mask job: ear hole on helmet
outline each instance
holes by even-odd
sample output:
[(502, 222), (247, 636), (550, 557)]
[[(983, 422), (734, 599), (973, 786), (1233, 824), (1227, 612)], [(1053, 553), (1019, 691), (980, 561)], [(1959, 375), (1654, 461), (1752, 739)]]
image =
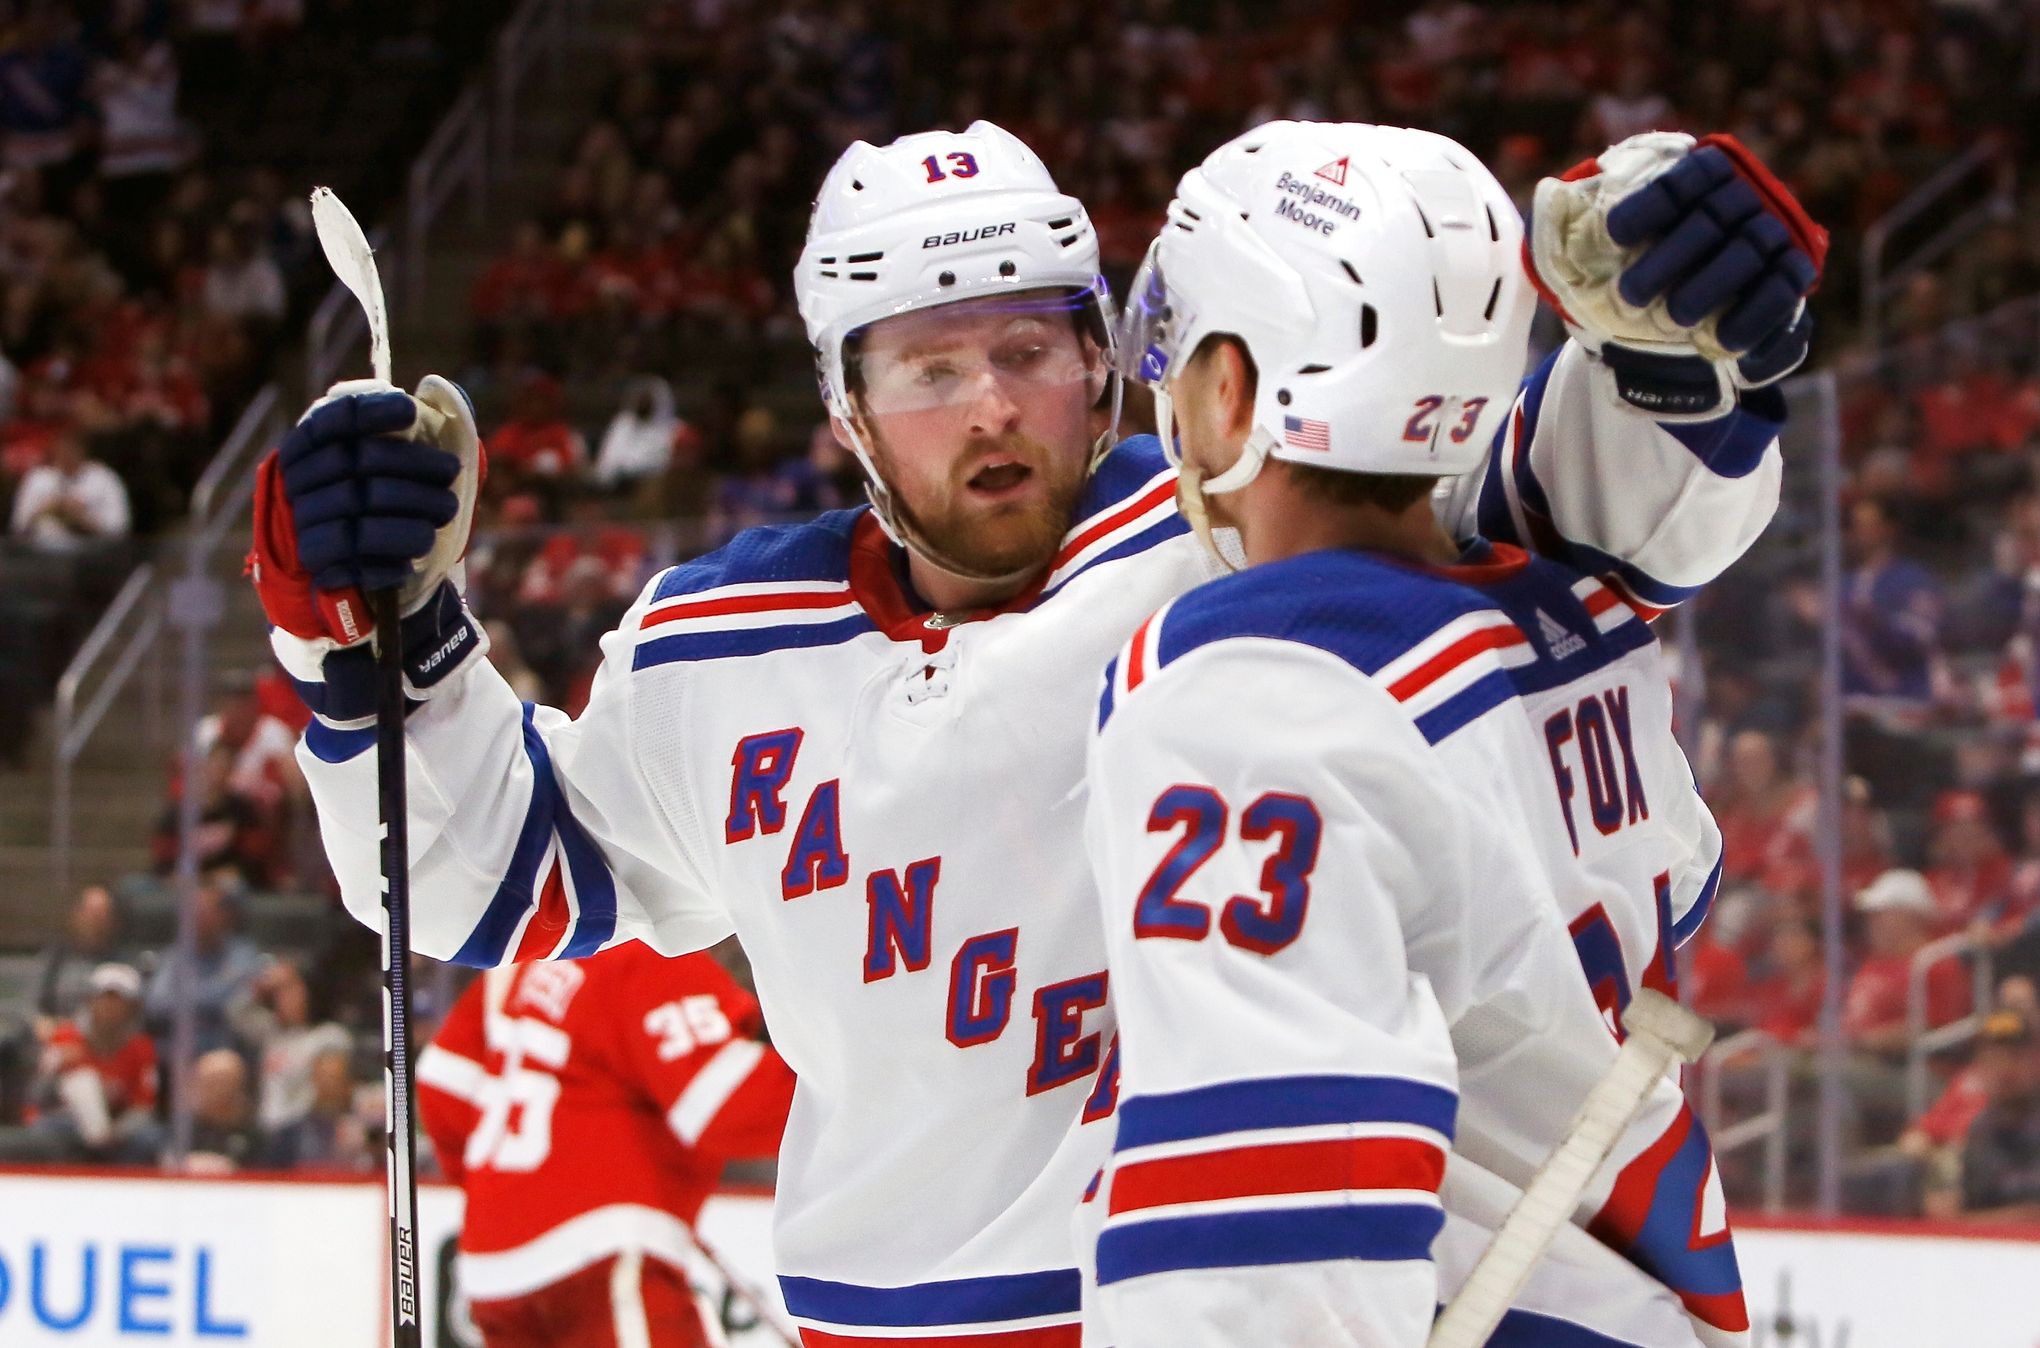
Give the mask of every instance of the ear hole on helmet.
[(1437, 316), (1442, 318), (1443, 313), (1442, 296), (1437, 280), (1434, 275), (1433, 282), (1434, 308)]
[(1499, 242), (1499, 226), (1492, 206), (1488, 206), (1485, 211), (1490, 228), (1491, 241)]
[(882, 260), (885, 255), (883, 251), (876, 251), (851, 255), (846, 258), (846, 262), (850, 264), (868, 263)]
[(864, 186), (861, 181), (853, 180), (851, 186), (854, 191), (860, 191), (864, 190)]
[(1297, 375), (1311, 375), (1329, 372), (1332, 367), (1322, 364), (1313, 364), (1298, 368)]
[(1372, 305), (1363, 305), (1360, 318), (1360, 344), (1363, 350), (1371, 347), (1377, 338), (1378, 324), (1378, 314)]
[(1349, 260), (1341, 258), (1340, 264), (1344, 271), (1356, 285), (1364, 285), (1362, 279)]
[(1498, 276), (1495, 281), (1485, 308), (1483, 316), (1484, 320), (1492, 320), (1497, 305), (1503, 279)]
[(1051, 231), (1066, 229), (1073, 223), (1073, 217), (1066, 217), (1061, 219), (1046, 222), (1046, 227)]

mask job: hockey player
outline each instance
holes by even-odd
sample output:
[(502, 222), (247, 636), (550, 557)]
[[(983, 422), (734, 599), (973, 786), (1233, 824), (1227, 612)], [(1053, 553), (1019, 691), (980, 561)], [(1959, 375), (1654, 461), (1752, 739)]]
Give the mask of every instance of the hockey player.
[[(416, 946), (468, 964), (585, 955), (628, 936), (674, 953), (740, 934), (781, 1051), (800, 1078), (779, 1169), (774, 1245), (786, 1304), (812, 1343), (1023, 1333), (1035, 1345), (1073, 1342), (1080, 1307), (1067, 1213), (1103, 1156), (1114, 1081), (1107, 979), (1076, 800), (1097, 672), (1145, 615), (1211, 574), (1174, 507), (1175, 476), (1151, 436), (1097, 450), (1110, 385), (1096, 240), (1082, 209), (1011, 135), (982, 123), (848, 149), (822, 185), (796, 282), (831, 416), (870, 474), (873, 503), (800, 526), (749, 531), (718, 552), (660, 574), (604, 644), (604, 664), (580, 718), (522, 704), (486, 662), (453, 572), (465, 540), (459, 505), (476, 477), (472, 420), (453, 386), (429, 376), (418, 396), (446, 419), (436, 447), (413, 443), (414, 402), (384, 386), (343, 386), (314, 406), (263, 470), (252, 567), (284, 662), (317, 714), (301, 752), (343, 895), (366, 921), (378, 912), (371, 666), (359, 590), (402, 584), (412, 707), (407, 729)], [(1540, 547), (1577, 550), (1646, 602), (1673, 603), (1740, 554), (1776, 506), (1775, 414), (1708, 391), (1705, 421), (1672, 427), (1600, 388), (1600, 362), (1570, 346), (1518, 398), (1462, 408), (1452, 430), (1471, 446), (1500, 445), (1493, 492), (1537, 523)], [(1289, 198), (1321, 221), (1344, 200), (1329, 166)]]
[(698, 1348), (723, 1342), (716, 1310), (697, 1303), (689, 1271), (700, 1264), (691, 1228), (728, 1159), (775, 1155), (792, 1097), (793, 1075), (772, 1048), (757, 1041), (761, 1023), (756, 1002), (705, 952), (669, 959), (629, 941), (583, 961), (534, 963), (493, 969), (466, 989), (418, 1063), (419, 1109), (444, 1171), (467, 1197), (456, 1277), (489, 1348)]
[[(1358, 125), (1270, 123), (1226, 145), (1185, 177), (1129, 304), (1119, 350), (1130, 372), (1154, 382), (1164, 443), (1179, 428), (1187, 508), (1236, 529), (1249, 569), (1183, 595), (1143, 623), (1109, 668), (1089, 760), (1088, 824), (1123, 1047), (1115, 1160), (1096, 1197), (1099, 1343), (1421, 1346), (1433, 1315), (1615, 1056), (1622, 1007), (1638, 985), (1668, 986), (1671, 941), (1701, 918), (1718, 875), (1720, 841), (1671, 732), (1670, 680), (1644, 616), (1591, 573), (1508, 545), (1454, 540), (1428, 505), (1439, 478), (1477, 471), (1484, 455), (1454, 428), (1517, 387), (1535, 295), (1518, 265), (1522, 233), (1498, 182), (1457, 144), (1426, 132)], [(1748, 1324), (1706, 1137), (1667, 1077), (1598, 1179), (1578, 1219), (1622, 1259), (1573, 1230), (1493, 1342), (1732, 1345)], [(1607, 213), (1616, 232), (1677, 193), (1713, 194), (1733, 225), (1758, 218), (1734, 203), (1775, 192), (1756, 271), (1811, 269), (1820, 233), (1732, 140), (1702, 147), (1682, 138), (1585, 176), (1637, 175), (1653, 185)], [(1288, 186), (1337, 163), (1352, 207), (1319, 229), (1289, 208)], [(1606, 347), (1640, 333), (1588, 332)], [(1795, 285), (1778, 317), (1797, 317)]]

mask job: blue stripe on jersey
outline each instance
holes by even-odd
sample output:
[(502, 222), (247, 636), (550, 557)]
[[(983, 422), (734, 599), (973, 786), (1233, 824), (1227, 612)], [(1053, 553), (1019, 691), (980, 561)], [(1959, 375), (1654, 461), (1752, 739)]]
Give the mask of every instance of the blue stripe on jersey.
[(1157, 645), (1157, 671), (1199, 646), (1234, 637), (1257, 637), (1292, 641), (1321, 648), (1370, 675), (1457, 618), (1494, 607), (1480, 592), (1418, 567), (1361, 551), (1325, 550), (1255, 567), (1203, 585), (1172, 603), (1161, 625)]
[(1528, 509), (1547, 518), (1551, 516), (1548, 499), (1532, 468), (1529, 450), (1540, 424), (1542, 403), (1558, 358), (1563, 349), (1562, 345), (1553, 350), (1523, 382), (1521, 389), (1522, 434), (1515, 453), (1508, 463), (1520, 498)]
[(615, 935), (617, 902), (614, 878), (599, 849), (571, 813), (562, 796), (554, 821), (574, 887), (577, 910), (573, 933), (556, 958), (579, 959), (595, 953)]
[(850, 544), (856, 521), (869, 507), (862, 506), (826, 513), (801, 524), (762, 526), (745, 529), (718, 550), (668, 569), (656, 582), (653, 600), (664, 600), (733, 584), (793, 581), (847, 581)]
[(959, 1279), (892, 1287), (864, 1286), (809, 1277), (781, 1275), (779, 1281), (786, 1308), (795, 1317), (837, 1325), (881, 1327), (935, 1327), (969, 1325), (1056, 1315), (1076, 1315), (1080, 1312), (1081, 1281), (1075, 1268)]
[(633, 671), (673, 662), (693, 662), (752, 656), (784, 650), (837, 645), (878, 629), (869, 616), (861, 611), (849, 617), (825, 624), (794, 624), (772, 627), (729, 629), (677, 634), (644, 642), (633, 652)]
[(1408, 1123), (1431, 1129), (1450, 1139), (1454, 1132), (1457, 1098), (1455, 1092), (1437, 1085), (1402, 1077), (1320, 1075), (1264, 1078), (1229, 1082), (1172, 1093), (1137, 1096), (1121, 1101), (1115, 1150), (1121, 1151), (1157, 1144), (1259, 1129), (1365, 1122)]
[(1706, 422), (1658, 423), (1661, 429), (1672, 435), (1712, 472), (1725, 479), (1739, 479), (1754, 471), (1762, 463), (1765, 453), (1786, 422), (1786, 405), (1782, 394), (1774, 387), (1745, 392), (1739, 396), (1735, 411)]
[(1485, 1343), (1487, 1348), (1641, 1348), (1629, 1341), (1612, 1337), (1560, 1318), (1511, 1308)]
[(1724, 856), (1718, 856), (1710, 874), (1693, 903), (1686, 912), (1673, 923), (1671, 929), (1672, 943), (1675, 948), (1686, 943), (1703, 925), (1718, 892), (1723, 873)]
[(374, 747), (378, 730), (373, 726), (350, 729), (336, 728), (315, 717), (308, 725), (304, 737), (306, 746), (321, 761), (331, 764), (345, 763)]
[(1496, 707), (1515, 698), (1519, 692), (1519, 685), (1509, 669), (1496, 668), (1442, 703), (1416, 718), (1415, 725), (1431, 744), (1437, 744)]
[(1444, 1223), (1444, 1212), (1433, 1204), (1358, 1204), (1159, 1218), (1108, 1225), (1101, 1233), (1096, 1246), (1097, 1280), (1102, 1286), (1153, 1273), (1182, 1270), (1259, 1266), (1347, 1259), (1379, 1261), (1429, 1260), (1432, 1243)]
[(1109, 721), (1114, 709), (1114, 690), (1119, 661), (1119, 656), (1114, 656), (1107, 664), (1104, 674), (1098, 713), (1097, 728), (1101, 731)]
[(1104, 564), (1144, 552), (1172, 538), (1189, 532), (1189, 525), (1172, 508), (1170, 514), (1139, 533), (1122, 541), (1089, 560), (1076, 570), (1071, 572), (1035, 602), (1040, 603), (1049, 596), (1058, 593), (1074, 579)]
[[(526, 815), (503, 878), (483, 914), (451, 962), (485, 969), (502, 963), (510, 940), (525, 912), (537, 903), (538, 870), (556, 826), (563, 822), (571, 825), (552, 770), (549, 752), (533, 721), (534, 704), (523, 704), (523, 745), (532, 770), (532, 789)], [(612, 888), (609, 901), (612, 926), (615, 901)], [(575, 876), (577, 887), (584, 883), (578, 870)]]

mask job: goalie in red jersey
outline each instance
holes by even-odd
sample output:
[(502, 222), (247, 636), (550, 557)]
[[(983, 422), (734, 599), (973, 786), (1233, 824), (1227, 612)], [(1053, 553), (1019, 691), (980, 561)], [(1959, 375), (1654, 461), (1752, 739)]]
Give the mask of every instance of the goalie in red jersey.
[(669, 960), (632, 941), (580, 962), (533, 963), (490, 970), (462, 994), (418, 1066), (420, 1112), (446, 1173), (467, 1195), (457, 1275), (488, 1348), (693, 1348), (721, 1341), (688, 1282), (693, 1223), (728, 1159), (775, 1155), (791, 1101), (794, 1075), (773, 1049), (756, 1038), (763, 1025), (755, 1000), (704, 952)]

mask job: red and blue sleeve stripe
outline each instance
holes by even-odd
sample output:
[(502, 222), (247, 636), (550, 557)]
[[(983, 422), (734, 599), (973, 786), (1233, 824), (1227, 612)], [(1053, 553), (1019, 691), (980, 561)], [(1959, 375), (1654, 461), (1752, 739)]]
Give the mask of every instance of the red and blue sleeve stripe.
[(1683, 1105), (1665, 1132), (1621, 1171), (1605, 1204), (1589, 1225), (1589, 1232), (1677, 1294), (1691, 1316), (1730, 1334), (1748, 1330), (1749, 1320), (1730, 1226), (1714, 1179), (1714, 1157), (1706, 1131), (1689, 1106)]
[(1156, 1273), (1335, 1260), (1393, 1261), (1426, 1260), (1444, 1217), (1437, 1199), (1456, 1110), (1454, 1092), (1433, 1084), (1397, 1077), (1303, 1076), (1232, 1082), (1177, 1093), (1134, 1097), (1122, 1103), (1107, 1218), (1096, 1248), (1100, 1285)]
[[(553, 957), (571, 959), (592, 954), (614, 937), (617, 909), (614, 879), (598, 847), (574, 818), (554, 775), (548, 749), (533, 720), (534, 707), (527, 702), (523, 709), (522, 742), (532, 773), (531, 795), (525, 817), (501, 882), (476, 925), (451, 962), (489, 968), (512, 958)], [(576, 904), (569, 908), (564, 882), (571, 881)], [(526, 937), (513, 953), (510, 942), (523, 930)], [(564, 942), (546, 938), (566, 934)]]

